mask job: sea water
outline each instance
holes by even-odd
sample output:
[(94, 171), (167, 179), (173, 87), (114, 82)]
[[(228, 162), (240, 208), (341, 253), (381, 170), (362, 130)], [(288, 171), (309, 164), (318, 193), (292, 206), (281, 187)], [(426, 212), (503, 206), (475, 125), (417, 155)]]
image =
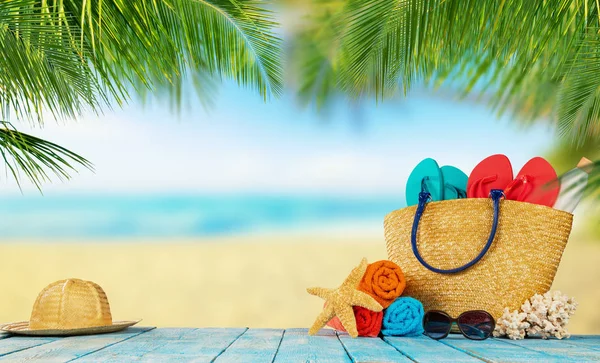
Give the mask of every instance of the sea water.
[(75, 196), (0, 196), (0, 240), (15, 239), (102, 238), (159, 237), (198, 237), (294, 230), (298, 231), (334, 227), (342, 228), (360, 225), (382, 227), (383, 219), (386, 214), (405, 205), (404, 201), (398, 196), (356, 197), (300, 196), (230, 195), (210, 196), (206, 195), (126, 195), (79, 195)]

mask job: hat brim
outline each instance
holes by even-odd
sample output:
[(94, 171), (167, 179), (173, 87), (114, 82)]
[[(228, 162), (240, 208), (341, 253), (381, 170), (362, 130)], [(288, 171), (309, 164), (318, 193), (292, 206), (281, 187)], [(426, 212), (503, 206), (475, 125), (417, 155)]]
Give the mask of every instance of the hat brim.
[(70, 329), (41, 329), (33, 330), (29, 329), (29, 321), (18, 322), (6, 324), (0, 327), (0, 331), (16, 335), (33, 336), (67, 336), (88, 335), (108, 333), (116, 332), (136, 324), (142, 319), (135, 321), (113, 321), (113, 325)]

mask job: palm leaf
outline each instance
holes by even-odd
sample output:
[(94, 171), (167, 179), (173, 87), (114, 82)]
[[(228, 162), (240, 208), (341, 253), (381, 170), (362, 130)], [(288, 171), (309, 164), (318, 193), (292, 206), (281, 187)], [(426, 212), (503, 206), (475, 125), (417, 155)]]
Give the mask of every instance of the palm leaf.
[[(345, 94), (349, 98), (367, 97), (384, 98), (399, 92), (408, 92), (415, 80), (431, 86), (451, 86), (463, 96), (474, 94), (482, 95), (499, 114), (512, 112), (525, 121), (536, 121), (545, 118), (560, 124), (564, 134), (577, 135), (593, 135), (596, 128), (588, 126), (598, 121), (597, 91), (590, 85), (598, 79), (584, 76), (597, 70), (596, 54), (599, 18), (597, 2), (573, 2), (569, 0), (532, 1), (524, 0), (489, 1), (469, 0), (413, 0), (401, 1), (379, 0), (349, 0), (341, 4), (330, 5), (331, 12), (326, 18), (318, 11), (309, 20), (307, 28), (299, 30), (295, 53), (305, 57), (295, 57), (295, 67), (306, 82), (298, 90), (302, 99), (314, 100), (322, 96), (311, 91), (322, 88), (319, 84), (333, 84), (332, 92)], [(316, 63), (327, 64), (332, 71), (327, 78), (316, 76), (320, 69)], [(329, 58), (320, 53), (318, 62), (313, 54), (307, 54), (314, 49), (328, 49)], [(314, 0), (314, 7), (321, 6), (324, 0)], [(319, 28), (332, 29), (328, 32), (314, 32)], [(330, 27), (331, 22), (342, 26)]]
[(56, 116), (67, 117), (74, 117), (86, 107), (98, 108), (106, 99), (92, 70), (72, 48), (71, 37), (78, 34), (78, 30), (60, 22), (61, 14), (44, 12), (41, 6), (28, 5), (32, 1), (19, 1), (14, 2), (0, 2), (0, 42), (3, 50), (0, 54), (0, 107), (4, 118), (13, 117), (19, 119), (28, 119), (35, 116), (40, 123), (42, 119), (42, 111), (47, 110)]
[(27, 178), (41, 191), (41, 184), (50, 180), (51, 173), (63, 181), (71, 177), (70, 173), (76, 170), (74, 165), (80, 166), (93, 170), (92, 164), (83, 157), (76, 154), (56, 144), (25, 133), (19, 132), (8, 122), (0, 122), (0, 153), (7, 169), (21, 187), (21, 173), (24, 173)]
[[(102, 78), (116, 89), (121, 89), (125, 80), (143, 97), (148, 90), (153, 91), (168, 88), (175, 99), (180, 95), (186, 74), (199, 75), (233, 79), (241, 85), (254, 88), (266, 99), (270, 94), (279, 95), (281, 91), (280, 39), (274, 35), (273, 29), (276, 25), (264, 2), (251, 0), (157, 0), (150, 2), (135, 2), (124, 0), (87, 1), (87, 9), (79, 0), (64, 0), (67, 13), (83, 14), (70, 22), (82, 30), (84, 43), (91, 44), (94, 54), (90, 59)], [(206, 96), (208, 92), (199, 85), (197, 91)]]
[(337, 62), (341, 46), (339, 42), (348, 25), (343, 20), (340, 16), (340, 10), (344, 5), (342, 1), (328, 0), (315, 0), (310, 9), (310, 14), (305, 25), (289, 41), (290, 55), (288, 61), (293, 70), (291, 83), (297, 90), (297, 94), (301, 103), (306, 104), (315, 101), (320, 109), (340, 92), (337, 86), (338, 67)]
[[(123, 105), (134, 97), (145, 101), (150, 94), (168, 94), (170, 103), (179, 109), (184, 95), (191, 85), (203, 103), (209, 103), (218, 79), (232, 79), (242, 86), (254, 89), (265, 99), (282, 92), (280, 40), (274, 33), (276, 25), (271, 12), (267, 10), (269, 3), (258, 0), (161, 0), (141, 1), (119, 0), (13, 0), (0, 2), (0, 109), (3, 119), (43, 123), (43, 115), (49, 113), (55, 118), (77, 118), (86, 110), (100, 112), (107, 107)], [(60, 153), (38, 153), (23, 149), (24, 154), (7, 164), (15, 178), (19, 169), (38, 186), (49, 174), (42, 171), (45, 166), (56, 175), (65, 177), (66, 165), (59, 159)], [(15, 156), (20, 147), (45, 145), (40, 141), (20, 142), (15, 138), (7, 138), (5, 152)]]
[(561, 89), (558, 98), (558, 109), (559, 129), (563, 135), (571, 139), (573, 143), (580, 144), (588, 137), (600, 137), (600, 37), (597, 30), (590, 29), (584, 40), (581, 42), (581, 46), (571, 63), (571, 66), (565, 78), (564, 85)]

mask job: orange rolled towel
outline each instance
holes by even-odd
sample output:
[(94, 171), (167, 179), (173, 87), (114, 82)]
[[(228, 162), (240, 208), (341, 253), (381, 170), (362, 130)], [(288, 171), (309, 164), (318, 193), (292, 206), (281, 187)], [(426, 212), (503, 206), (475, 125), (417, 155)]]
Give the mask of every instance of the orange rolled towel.
[(373, 297), (376, 301), (382, 305), (384, 309), (391, 305), (394, 300), (401, 295), (405, 288), (406, 282), (403, 272), (397, 264), (387, 260), (381, 260), (368, 265), (367, 269), (359, 285), (359, 290), (364, 292)]

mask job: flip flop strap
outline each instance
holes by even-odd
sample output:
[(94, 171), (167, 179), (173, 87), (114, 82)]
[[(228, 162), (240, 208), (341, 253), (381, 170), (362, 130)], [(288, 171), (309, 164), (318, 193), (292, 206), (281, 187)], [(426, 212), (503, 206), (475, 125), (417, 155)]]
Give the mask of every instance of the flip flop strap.
[(431, 181), (431, 178), (428, 176), (426, 176), (422, 178), (421, 183), (421, 192), (425, 192), (431, 194), (429, 190), (430, 190), (427, 183)]
[(466, 192), (466, 191), (456, 187), (456, 186), (453, 185), (448, 183), (445, 183), (445, 188), (447, 188), (454, 191), (457, 195), (457, 198), (460, 199), (465, 198), (467, 197)]
[(468, 187), (468, 194), (472, 196), (476, 195), (480, 195), (484, 193), (485, 192), (483, 188), (484, 184), (487, 184), (495, 181), (498, 179), (498, 175), (496, 173), (495, 175), (491, 175), (478, 179)]
[(516, 199), (507, 198), (513, 200), (522, 201), (530, 194), (533, 189), (532, 181), (533, 177), (530, 175), (525, 174), (520, 176), (515, 179), (506, 187), (505, 191), (505, 195), (509, 195), (512, 190), (517, 187), (522, 185), (523, 187), (521, 191)]
[(421, 192), (424, 192), (429, 193), (429, 188), (427, 186), (427, 181), (428, 181), (431, 179), (427, 176), (426, 176), (422, 178), (421, 183)]
[(481, 260), (487, 252), (491, 246), (495, 237), (499, 219), (500, 201), (504, 194), (502, 190), (494, 189), (489, 193), (493, 203), (494, 214), (492, 226), (488, 240), (486, 244), (477, 257), (476, 257), (471, 261), (464, 265), (456, 268), (448, 269), (440, 269), (432, 266), (425, 261), (420, 254), (417, 244), (417, 234), (420, 220), (427, 204), (431, 198), (429, 193), (425, 192), (421, 192), (419, 195), (419, 203), (416, 210), (413, 225), (412, 227), (411, 240), (412, 251), (419, 262), (426, 268), (436, 273), (447, 274), (455, 273), (463, 271), (471, 267)]

